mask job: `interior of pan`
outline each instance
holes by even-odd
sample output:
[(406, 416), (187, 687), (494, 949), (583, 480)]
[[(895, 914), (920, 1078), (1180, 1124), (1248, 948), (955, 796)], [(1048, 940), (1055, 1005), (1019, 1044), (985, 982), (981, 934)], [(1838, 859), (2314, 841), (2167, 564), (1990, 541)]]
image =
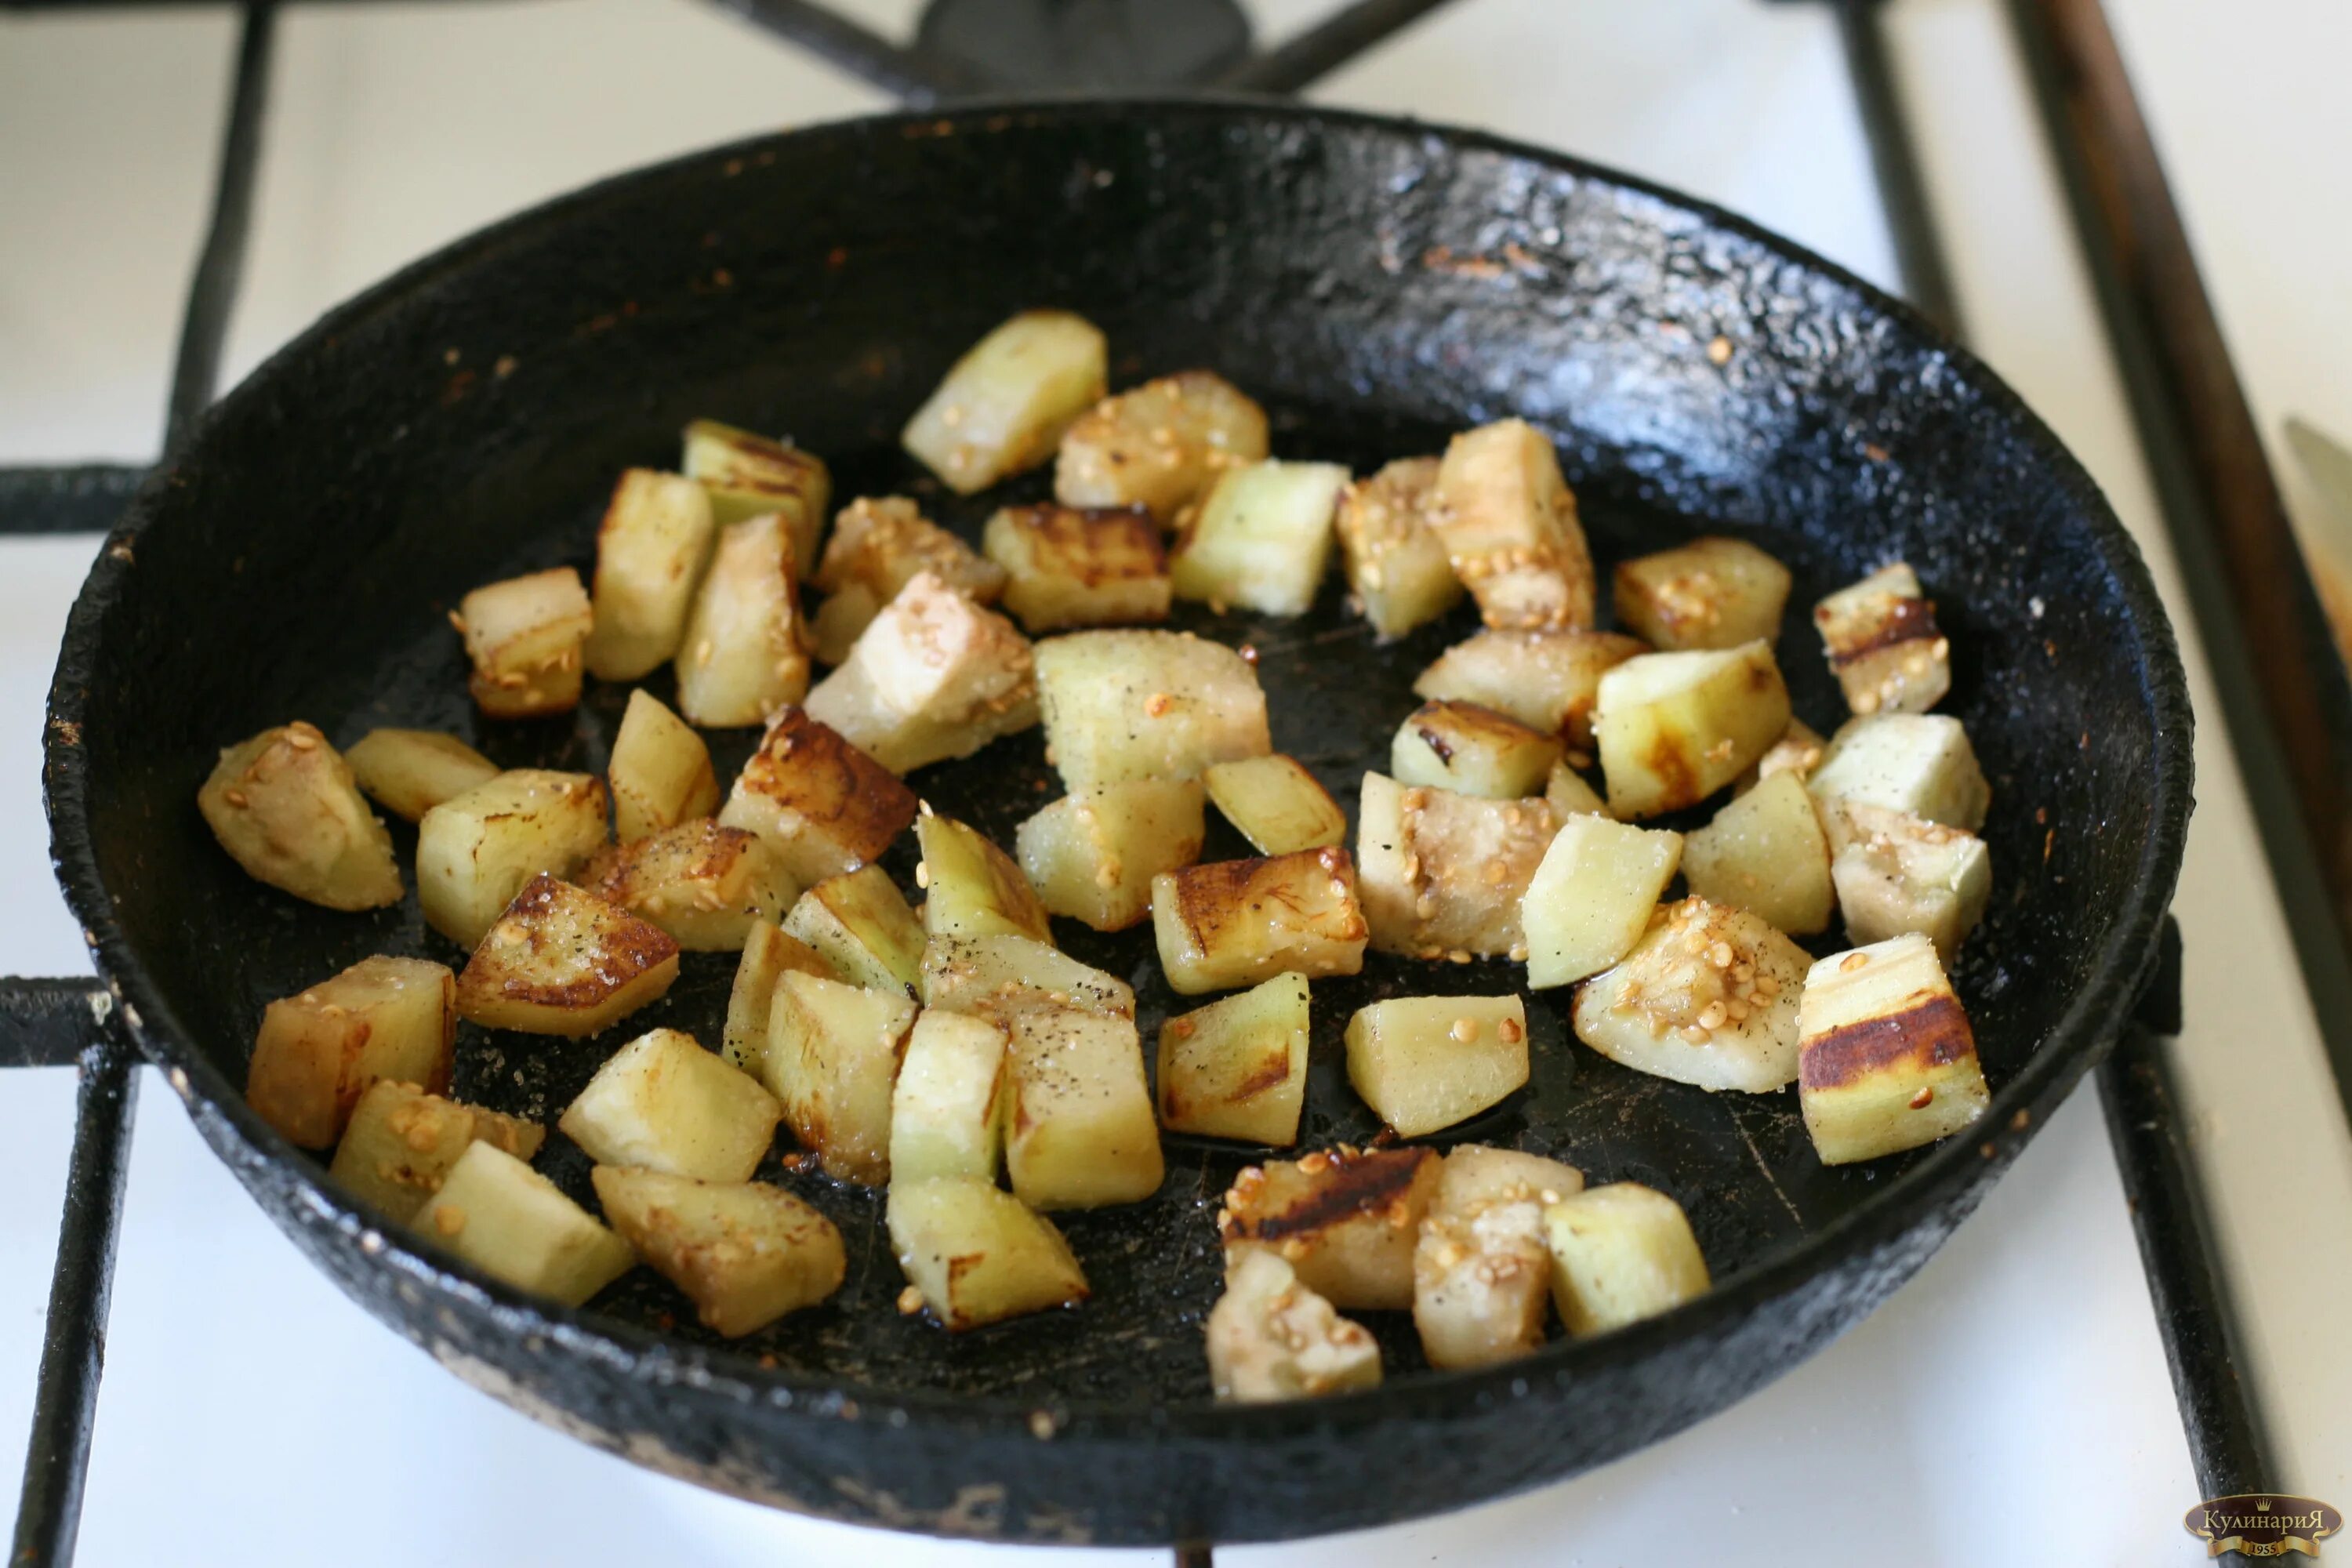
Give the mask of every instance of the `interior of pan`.
[[(2077, 471), (2006, 395), (1849, 282), (1713, 216), (1584, 171), (1392, 125), (1275, 110), (1046, 110), (834, 128), (688, 162), (518, 221), (331, 319), (233, 397), (142, 508), (129, 559), (106, 565), (61, 673), (61, 698), (79, 714), (78, 780), (59, 813), (69, 883), (86, 857), (103, 889), (76, 889), (205, 1097), (235, 1097), (262, 1005), (375, 951), (463, 961), (405, 905), (371, 916), (325, 913), (249, 882), (213, 844), (192, 803), (217, 748), (268, 724), (308, 718), (341, 745), (386, 722), (451, 729), (502, 763), (601, 770), (626, 689), (594, 687), (576, 716), (523, 724), (479, 721), (444, 614), (469, 586), (523, 568), (592, 562), (594, 520), (621, 467), (675, 463), (677, 427), (700, 414), (791, 436), (833, 462), (840, 494), (906, 492), (969, 536), (1003, 497), (950, 498), (895, 451), (894, 431), (957, 351), (1013, 309), (1051, 303), (1084, 311), (1109, 334), (1116, 381), (1208, 363), (1267, 402), (1276, 453), (1371, 466), (1437, 448), (1452, 428), (1516, 412), (1555, 432), (1602, 564), (1709, 531), (1738, 532), (1780, 555), (1798, 576), (1780, 654), (1801, 715), (1826, 731), (1843, 712), (1801, 606), (1896, 555), (1928, 582), (1955, 648), (1952, 697), (1993, 784), (1994, 904), (1956, 972), (1996, 1090), (2018, 1078), (2078, 995), (2118, 984), (2116, 932), (2151, 917), (2147, 847), (2178, 831), (2163, 726), (2170, 646), (2120, 536)], [(1062, 1218), (1096, 1289), (1088, 1307), (955, 1338), (900, 1313), (877, 1196), (772, 1164), (762, 1173), (832, 1213), (851, 1240), (848, 1280), (834, 1300), (738, 1343), (764, 1364), (868, 1388), (1170, 1405), (1208, 1398), (1199, 1326), (1218, 1289), (1216, 1199), (1251, 1150), (1171, 1138), (1167, 1184), (1147, 1204)], [(1790, 1093), (1718, 1097), (1628, 1072), (1574, 1044), (1552, 992), (1531, 998), (1534, 1079), (1525, 1093), (1443, 1139), (1506, 1142), (1674, 1193), (1724, 1280), (1874, 1203), (1920, 1154), (1835, 1171), (1817, 1163)], [(1304, 759), (1351, 810), (1360, 773), (1384, 762), (1414, 673), (1474, 624), (1468, 613), (1383, 646), (1347, 612), (1336, 577), (1310, 615), (1285, 622), (1181, 609), (1177, 623), (1258, 650), (1277, 745)], [(457, 1092), (550, 1121), (623, 1037), (659, 1024), (716, 1040), (732, 959), (691, 953), (673, 994), (597, 1042), (460, 1031)], [(1372, 960), (1360, 978), (1318, 982), (1305, 1142), (1368, 1139), (1376, 1124), (1345, 1086), (1338, 1038), (1352, 1009), (1377, 995), (1517, 990), (1517, 966)], [(926, 798), (998, 837), (1058, 792), (1034, 732), (915, 777)], [(1147, 931), (1104, 939), (1064, 922), (1069, 950), (1136, 983), (1145, 1039), (1180, 1003), (1160, 984)], [(594, 1314), (700, 1339), (684, 1299), (643, 1269), (595, 1302)], [(1424, 1376), (1408, 1321), (1372, 1315), (1395, 1377)], [(541, 1166), (585, 1198), (585, 1158), (556, 1134)], [(750, 731), (712, 734), (722, 773), (751, 748)], [(1244, 852), (1220, 823), (1206, 853)], [(910, 888), (910, 844), (888, 862)]]

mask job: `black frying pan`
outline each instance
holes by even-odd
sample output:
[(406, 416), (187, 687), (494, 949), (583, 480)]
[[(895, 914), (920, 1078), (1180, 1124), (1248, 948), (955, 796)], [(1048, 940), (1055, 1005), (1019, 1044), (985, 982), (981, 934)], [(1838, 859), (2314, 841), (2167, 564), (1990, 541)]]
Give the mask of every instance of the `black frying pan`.
[[(1460, 1505), (1595, 1465), (1678, 1429), (1760, 1385), (1867, 1312), (1930, 1254), (2116, 1033), (2153, 951), (2189, 813), (2189, 717), (2173, 640), (2137, 553), (2081, 469), (2001, 384), (1905, 310), (1825, 263), (1719, 212), (1558, 156), (1394, 121), (1253, 104), (1123, 102), (870, 120), (742, 144), (620, 179), (500, 226), (402, 274), (308, 331), (225, 401), (142, 493), (75, 608), (54, 691), (47, 779), (60, 874), (138, 1043), (167, 1068), (205, 1137), (287, 1231), (352, 1295), (469, 1382), (637, 1461), (782, 1507), (898, 1529), (1118, 1543), (1266, 1539), (1367, 1526)], [(678, 426), (700, 413), (791, 435), (833, 460), (842, 495), (907, 488), (966, 530), (992, 505), (943, 497), (895, 451), (897, 427), (959, 350), (1013, 309), (1047, 302), (1081, 310), (1108, 331), (1118, 382), (1205, 362), (1268, 402), (1279, 453), (1372, 465), (1508, 412), (1555, 432), (1602, 563), (1712, 528), (1751, 536), (1796, 568), (1796, 605), (1898, 553), (1931, 584), (1956, 651), (1953, 696), (1994, 784), (1995, 907), (1958, 967), (1997, 1098), (1980, 1128), (1936, 1148), (1853, 1169), (1819, 1165), (1789, 1094), (1711, 1096), (1624, 1071), (1567, 1037), (1562, 992), (1534, 1000), (1535, 1081), (1459, 1137), (1517, 1144), (1671, 1191), (1690, 1209), (1719, 1288), (1668, 1317), (1475, 1375), (1426, 1372), (1403, 1320), (1379, 1325), (1392, 1370), (1379, 1392), (1284, 1408), (1213, 1408), (1199, 1335), (1219, 1279), (1212, 1213), (1244, 1151), (1171, 1142), (1169, 1181), (1151, 1203), (1066, 1220), (1097, 1290), (1087, 1308), (953, 1338), (900, 1314), (875, 1197), (771, 1168), (843, 1223), (854, 1261), (836, 1301), (732, 1345), (709, 1340), (666, 1285), (642, 1269), (579, 1313), (551, 1310), (484, 1279), (353, 1207), (241, 1103), (246, 1059), (261, 1005), (380, 949), (459, 958), (423, 929), (414, 905), (359, 917), (318, 911), (248, 881), (209, 838), (193, 800), (219, 745), (299, 715), (346, 744), (381, 722), (450, 727), (505, 763), (599, 769), (625, 691), (598, 688), (575, 717), (519, 725), (478, 722), (442, 611), (470, 585), (532, 566), (588, 560), (600, 503), (621, 466), (672, 462)], [(1259, 647), (1278, 742), (1348, 800), (1410, 703), (1409, 679), (1467, 618), (1380, 647), (1344, 610), (1335, 583), (1311, 616), (1284, 623), (1187, 613), (1179, 621)], [(1375, 961), (1360, 980), (1318, 982), (1307, 1139), (1365, 1138), (1375, 1129), (1340, 1079), (1337, 1034), (1361, 1001), (1403, 991), (1517, 989), (1517, 968)], [(551, 1116), (623, 1036), (579, 1043), (463, 1032), (457, 1090), (505, 1110)], [(998, 836), (1049, 795), (1035, 733), (918, 776), (923, 794)], [(673, 994), (627, 1024), (717, 1030), (732, 959), (693, 954)], [(1171, 1005), (1144, 932), (1104, 940), (1068, 929), (1070, 949), (1137, 981), (1146, 1038)], [(1841, 707), (1801, 612), (1780, 649), (1801, 712), (1826, 728)], [(541, 1165), (584, 1196), (585, 1160), (559, 1136)], [(750, 749), (747, 731), (717, 738), (722, 770)]]

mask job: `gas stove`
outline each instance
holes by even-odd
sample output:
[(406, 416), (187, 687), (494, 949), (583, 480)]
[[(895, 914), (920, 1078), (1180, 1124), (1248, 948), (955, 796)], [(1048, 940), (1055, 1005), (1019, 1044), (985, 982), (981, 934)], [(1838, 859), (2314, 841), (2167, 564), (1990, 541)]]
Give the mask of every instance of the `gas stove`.
[[(2055, 110), (2067, 5), (1664, 0), (1570, 6), (1545, 0), (981, 0), (365, 5), (202, 8), (35, 6), (0, 22), (0, 167), (22, 187), (0, 271), (0, 823), (19, 897), (0, 911), (0, 969), (68, 979), (0, 993), (0, 1130), (22, 1181), (0, 1232), (0, 1446), (32, 1434), (17, 1561), (267, 1563), (331, 1549), (346, 1563), (609, 1563), (849, 1552), (871, 1561), (1003, 1562), (1018, 1549), (921, 1541), (776, 1514), (627, 1466), (478, 1397), (340, 1297), (239, 1193), (165, 1093), (133, 1113), (141, 1069), (91, 1035), (83, 944), (49, 880), (37, 800), (41, 699), (70, 596), (145, 464), (216, 390), (333, 301), (465, 229), (605, 173), (749, 132), (985, 92), (1194, 87), (1269, 92), (1486, 127), (1611, 163), (1721, 202), (1824, 252), (1958, 327), (2079, 447), (2156, 561), (2210, 712), (2214, 689), (2193, 644), (2216, 627), (2173, 565), (2180, 501), (2143, 473), (2129, 412), (2163, 400), (2162, 369), (2101, 333), (2097, 234), (2074, 225), (2037, 117)], [(2227, 1111), (2207, 1058), (2249, 994), (2280, 1074), (2294, 1074), (2322, 1164), (2343, 1137), (2289, 943), (2259, 942), (2286, 919), (2258, 853), (2237, 760), (2219, 735), (2200, 738), (2201, 820), (2179, 910), (2188, 945), (2093, 1097), (2079, 1094), (1948, 1247), (1863, 1328), (1729, 1413), (1601, 1471), (1502, 1503), (1363, 1536), (1219, 1552), (1228, 1563), (1621, 1562), (1674, 1550), (1702, 1561), (1807, 1561), (1849, 1539), (1907, 1561), (1965, 1562), (2011, 1534), (2040, 1552), (2149, 1561), (2195, 1549), (2176, 1521), (2198, 1498), (2257, 1486), (2327, 1492), (2352, 1428), (2267, 1394), (2297, 1322), (2260, 1299), (2236, 1244), (2208, 1237), (2210, 1133), (2178, 1103)], [(2352, 1161), (2286, 1190), (2336, 1236), (2352, 1231)], [(1822, 1475), (1869, 1479), (1822, 1508)], [(2256, 1189), (2232, 1174), (2223, 1207), (2234, 1216)]]

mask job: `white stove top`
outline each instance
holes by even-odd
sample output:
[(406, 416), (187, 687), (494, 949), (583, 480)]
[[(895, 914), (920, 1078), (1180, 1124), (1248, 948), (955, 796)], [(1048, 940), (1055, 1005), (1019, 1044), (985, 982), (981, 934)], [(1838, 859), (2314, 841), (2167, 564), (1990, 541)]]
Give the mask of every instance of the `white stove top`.
[[(1363, 1536), (1219, 1554), (1233, 1564), (1649, 1562), (1810, 1562), (1856, 1542), (1885, 1561), (1959, 1564), (2015, 1545), (2055, 1561), (2187, 1563), (2202, 1551), (2178, 1522), (2198, 1495), (2105, 1133), (2086, 1088), (1920, 1277), (1856, 1331), (1731, 1412), (1610, 1468), (1501, 1504)], [(1046, 1554), (851, 1531), (720, 1499), (595, 1453), (471, 1392), (348, 1303), (279, 1237), (194, 1137), (172, 1094), (142, 1096), (80, 1554), (94, 1568), (312, 1562), (328, 1551), (344, 1568), (830, 1560), (980, 1564)], [(257, 228), (229, 360), (235, 375), (337, 300), (468, 228), (601, 174), (731, 136), (884, 106), (869, 89), (701, 4), (541, 0), (515, 5), (295, 8), (283, 20)], [(185, 275), (201, 229), (235, 26), (226, 11), (139, 10), (0, 26), (0, 462), (152, 457)], [(1616, 163), (1726, 203), (1885, 281), (1893, 268), (1827, 13), (1744, 0), (1462, 0), (1319, 88), (1318, 100), (1478, 124)], [(2294, 1257), (2285, 1275), (2240, 1271), (2257, 1374), (2294, 1489), (2352, 1503), (2352, 1366), (2333, 1302), (2352, 1248), (2352, 1154), (2193, 645), (2201, 707), (2200, 812), (2183, 893), (2190, 1018), (2182, 1067), (2233, 1258)], [(1937, 195), (1975, 342), (2078, 447), (2171, 585), (2172, 569), (1995, 0), (1916, 0), (1897, 16)], [(64, 615), (92, 544), (0, 540), (0, 971), (79, 973), (87, 961), (48, 875), (38, 802), (38, 715)], [(68, 1073), (0, 1074), (0, 1134), (16, 1200), (0, 1209), (0, 1475), (12, 1475), (26, 1424), (72, 1114)], [(2131, 45), (2154, 37), (2190, 124), (2216, 123), (2179, 51), (2214, 45), (2178, 0), (2111, 0)], [(1329, 9), (1329, 0), (1259, 0), (1260, 32), (1277, 37)], [(2248, 272), (2234, 252), (2214, 274), (2236, 331)], [(2284, 22), (2325, 32), (2326, 0), (2265, 0)], [(912, 0), (866, 0), (842, 7), (902, 30)], [(2303, 411), (2352, 427), (2340, 376), (2336, 404)], [(2352, 353), (2352, 310), (2331, 327)]]

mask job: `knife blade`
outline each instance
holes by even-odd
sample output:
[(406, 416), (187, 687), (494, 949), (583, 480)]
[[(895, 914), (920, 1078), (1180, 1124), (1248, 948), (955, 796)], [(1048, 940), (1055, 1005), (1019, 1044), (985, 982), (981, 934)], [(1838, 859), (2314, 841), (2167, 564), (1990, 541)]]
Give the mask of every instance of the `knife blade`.
[(2287, 441), (2318, 492), (2319, 503), (2298, 519), (2312, 576), (2347, 662), (2352, 662), (2352, 451), (2300, 417), (2290, 416), (2284, 425)]
[(2302, 418), (2289, 416), (2284, 426), (2289, 445), (2319, 491), (2323, 501), (2315, 518), (2309, 519), (2340, 572), (2352, 567), (2352, 451)]

